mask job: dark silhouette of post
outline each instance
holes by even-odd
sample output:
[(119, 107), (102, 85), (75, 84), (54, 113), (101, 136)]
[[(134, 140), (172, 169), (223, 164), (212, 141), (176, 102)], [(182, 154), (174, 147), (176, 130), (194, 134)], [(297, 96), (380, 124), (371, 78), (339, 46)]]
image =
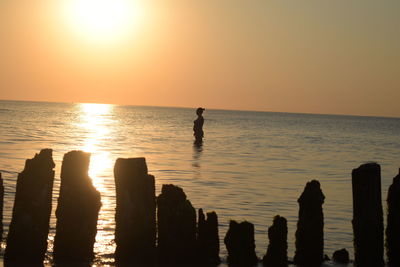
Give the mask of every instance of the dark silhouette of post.
[(117, 262), (122, 263), (151, 265), (155, 257), (156, 235), (156, 209), (155, 180), (154, 176), (148, 174), (145, 158), (132, 158), (126, 159), (118, 158), (115, 164), (114, 171), (117, 201), (115, 218), (116, 222), (115, 239), (116, 245), (115, 258)]
[(4, 258), (6, 264), (23, 265), (42, 265), (47, 249), (47, 241), (49, 229), (49, 223), (52, 205), (52, 195), (54, 176), (54, 169), (55, 165), (52, 158), (52, 149), (43, 149), (31, 159), (26, 160), (24, 170), (18, 175), (15, 198), (12, 217), (7, 239), (7, 245)]
[(229, 265), (238, 266), (251, 266), (255, 265), (258, 261), (255, 251), (254, 229), (254, 225), (251, 223), (246, 221), (239, 223), (231, 219), (230, 223), (229, 228), (224, 239), (225, 244), (228, 252), (228, 261)]
[(268, 230), (269, 243), (266, 254), (263, 258), (263, 262), (264, 266), (279, 267), (283, 267), (288, 265), (288, 261), (287, 250), (288, 246), (287, 241), (288, 228), (287, 227), (287, 220), (283, 217), (278, 215), (274, 217), (273, 224)]
[(189, 200), (187, 198), (182, 188), (170, 184), (168, 185), (163, 185), (161, 193), (157, 198), (157, 202), (158, 208), (157, 213), (158, 235), (158, 260), (160, 264), (187, 264), (192, 262), (195, 257), (196, 235), (196, 212)]
[(384, 262), (383, 255), (383, 215), (381, 197), (381, 182), (380, 165), (373, 163), (363, 164), (358, 169), (353, 169), (352, 174), (353, 208), (353, 220), (352, 220), (354, 236), (354, 242), (355, 262), (357, 266), (383, 266)]
[(388, 261), (390, 266), (400, 266), (400, 169), (399, 174), (393, 178), (393, 182), (389, 189), (387, 199), (387, 217), (386, 240), (386, 249)]
[(1, 173), (0, 174), (0, 243), (2, 242), (3, 234), (3, 218), (4, 200), (4, 188), (3, 181)]
[(93, 248), (97, 231), (97, 225), (98, 213), (101, 207), (100, 194), (93, 185), (88, 173), (90, 154), (80, 151), (71, 151), (64, 155), (61, 171), (61, 182), (60, 191), (56, 213), (57, 221), (53, 256), (56, 264), (63, 263), (73, 264), (78, 263), (88, 263), (92, 261), (94, 257)]
[(313, 180), (307, 183), (303, 192), (298, 201), (300, 207), (299, 210), (299, 216), (296, 233), (296, 249), (294, 259), (295, 264), (307, 266), (320, 266), (323, 261), (324, 256), (323, 253), (324, 243), (323, 232), (324, 222), (322, 205), (324, 202), (325, 197), (321, 189), (320, 184), (317, 180)]
[(349, 254), (347, 250), (343, 248), (343, 249), (338, 250), (333, 253), (332, 260), (333, 262), (341, 264), (348, 264), (350, 260), (349, 259)]
[(197, 252), (197, 263), (205, 265), (216, 265), (220, 264), (219, 250), (220, 250), (219, 242), (218, 225), (218, 220), (216, 212), (210, 212), (206, 214), (207, 218), (205, 216), (202, 209), (199, 209), (198, 223)]

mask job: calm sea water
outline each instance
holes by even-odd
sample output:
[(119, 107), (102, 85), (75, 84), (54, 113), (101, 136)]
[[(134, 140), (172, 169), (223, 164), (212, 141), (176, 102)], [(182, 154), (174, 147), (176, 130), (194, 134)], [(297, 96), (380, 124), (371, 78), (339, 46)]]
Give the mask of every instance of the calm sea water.
[(368, 117), (213, 110), (205, 110), (205, 137), (202, 149), (193, 148), (192, 126), (196, 109), (107, 105), (0, 101), (0, 170), (5, 181), (5, 227), (7, 232), (11, 217), (17, 174), (23, 170), (25, 161), (44, 148), (52, 148), (56, 170), (49, 252), (50, 258), (55, 230), (55, 210), (59, 189), (59, 180), (62, 157), (67, 151), (80, 150), (91, 152), (90, 175), (94, 184), (101, 193), (103, 205), (99, 216), (97, 240), (95, 246), (97, 263), (113, 263), (115, 192), (113, 176), (113, 165), (118, 157), (146, 157), (149, 173), (156, 176), (156, 192), (160, 192), (162, 184), (171, 183), (181, 186), (196, 209), (202, 208), (206, 211), (216, 211), (219, 217), (221, 248), (221, 256), (226, 259), (226, 251), (223, 241), (230, 219), (251, 221), (255, 226), (256, 250), (259, 257), (264, 255), (268, 244), (267, 227), (271, 225), (273, 217), (278, 214), (288, 219), (289, 258), (294, 256), (294, 240), (298, 211), (297, 201), (307, 181), (318, 178), (326, 198), (324, 206), (325, 226), (325, 253), (331, 256), (334, 250), (345, 248), (352, 254), (352, 211), (351, 170), (366, 162), (375, 161), (382, 166), (382, 194), (385, 201), (388, 188), (400, 165), (400, 119)]

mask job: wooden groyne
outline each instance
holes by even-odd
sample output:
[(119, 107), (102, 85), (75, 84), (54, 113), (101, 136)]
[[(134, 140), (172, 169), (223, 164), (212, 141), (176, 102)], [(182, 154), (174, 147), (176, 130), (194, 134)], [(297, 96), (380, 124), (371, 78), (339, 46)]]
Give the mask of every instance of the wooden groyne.
[(0, 240), (2, 240), (3, 236), (3, 216), (4, 198), (4, 186), (2, 176), (0, 172)]
[(196, 234), (197, 230), (196, 223), (196, 212), (190, 201), (187, 198), (182, 188), (171, 184), (167, 184), (162, 186), (161, 194), (157, 198), (157, 204), (158, 208), (157, 212), (158, 238), (158, 259), (160, 264), (182, 264), (191, 262), (195, 259), (196, 239)]
[(90, 154), (80, 151), (72, 151), (64, 155), (61, 171), (61, 180), (60, 191), (56, 213), (57, 220), (56, 229), (56, 233), (54, 241), (54, 246), (53, 259), (56, 264), (74, 264), (78, 262), (90, 262), (94, 259), (93, 248), (97, 231), (97, 225), (98, 213), (101, 207), (100, 194), (94, 187), (88, 173)]
[(381, 184), (380, 165), (373, 163), (369, 163), (360, 166), (352, 171), (353, 206), (353, 220), (352, 220), (354, 236), (354, 241), (355, 263), (359, 266), (367, 266), (376, 267), (384, 265), (383, 252), (383, 217), (381, 191)]
[(43, 149), (31, 159), (26, 160), (24, 170), (18, 176), (11, 223), (9, 229), (4, 258), (6, 264), (40, 264), (43, 262), (47, 248), (47, 241), (49, 230), (49, 223), (52, 205), (52, 195), (54, 176), (54, 169), (55, 165), (52, 158), (52, 149)]
[(228, 264), (235, 266), (251, 266), (255, 265), (258, 261), (255, 251), (254, 226), (252, 223), (245, 221), (239, 223), (231, 219), (229, 226), (229, 228), (224, 239), (225, 244), (228, 252)]
[(116, 223), (115, 236), (116, 249), (115, 254), (115, 259), (117, 263), (134, 264), (153, 264), (155, 259), (156, 239), (156, 209), (155, 186), (155, 178), (147, 173), (147, 166), (144, 158), (134, 158), (126, 159), (118, 158), (115, 164), (114, 171), (117, 204), (115, 219)]
[(323, 261), (324, 256), (323, 251), (324, 247), (323, 230), (324, 223), (322, 205), (324, 202), (325, 197), (321, 189), (320, 184), (317, 180), (313, 180), (307, 183), (305, 188), (298, 201), (300, 207), (296, 233), (296, 249), (294, 259), (295, 264), (302, 266), (320, 266)]
[(270, 267), (283, 267), (288, 265), (288, 261), (287, 248), (288, 248), (287, 237), (288, 231), (286, 218), (285, 218), (278, 215), (274, 217), (272, 226), (268, 228), (268, 233), (269, 243), (266, 254), (263, 258), (263, 265)]
[(400, 266), (400, 204), (400, 169), (399, 174), (393, 178), (393, 182), (389, 189), (387, 199), (387, 208), (388, 206), (387, 215), (386, 241), (386, 248), (388, 261), (391, 266)]
[[(114, 169), (116, 196), (115, 263), (121, 266), (152, 266), (181, 265), (216, 266), (220, 264), (220, 244), (218, 216), (214, 211), (205, 213), (202, 208), (198, 210), (198, 214), (182, 188), (171, 184), (163, 185), (159, 196), (155, 195), (155, 177), (148, 173), (146, 162), (144, 158), (117, 159)], [(94, 258), (93, 248), (97, 231), (97, 223), (101, 202), (100, 194), (93, 185), (88, 173), (90, 154), (80, 151), (72, 151), (64, 155), (61, 170), (61, 183), (56, 213), (57, 221), (53, 253), (53, 262), (60, 265), (90, 264)], [(6, 265), (39, 265), (43, 264), (47, 248), (54, 176), (54, 166), (51, 149), (44, 149), (32, 159), (27, 160), (24, 169), (18, 176), (12, 219), (8, 233), (4, 259)], [(380, 166), (374, 162), (355, 168), (352, 173), (353, 209), (354, 250), (355, 265), (360, 266), (384, 266), (383, 218), (381, 188)], [(308, 182), (298, 200), (299, 206), (299, 213), (296, 233), (294, 263), (303, 266), (320, 266), (324, 259), (324, 216), (322, 207), (325, 197), (317, 180)], [(228, 252), (228, 264), (232, 266), (254, 266), (260, 262), (255, 251), (254, 225), (249, 221), (237, 222), (232, 220), (223, 240)], [(400, 174), (394, 178), (387, 197), (386, 255), (391, 266), (400, 266), (400, 228)], [(262, 260), (264, 266), (288, 266), (287, 220), (277, 214), (268, 230), (268, 248)], [(349, 261), (349, 254), (346, 249), (339, 249), (333, 254), (332, 261), (346, 265)], [(0, 227), (2, 221), (3, 195), (2, 178), (0, 172)]]
[(218, 217), (216, 212), (208, 212), (205, 217), (203, 210), (200, 208), (198, 214), (197, 244), (197, 256), (196, 260), (199, 264), (208, 265), (218, 265), (220, 262), (219, 252), (220, 252), (220, 244), (218, 229)]

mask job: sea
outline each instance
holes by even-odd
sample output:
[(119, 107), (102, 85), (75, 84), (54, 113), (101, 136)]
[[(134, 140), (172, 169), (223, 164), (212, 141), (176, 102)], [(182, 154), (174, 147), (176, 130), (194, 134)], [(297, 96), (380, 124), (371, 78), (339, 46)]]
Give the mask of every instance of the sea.
[(221, 255), (223, 266), (226, 262), (227, 253), (223, 240), (231, 220), (248, 221), (254, 224), (257, 257), (262, 258), (268, 246), (267, 230), (276, 215), (284, 216), (288, 222), (288, 255), (291, 260), (295, 252), (295, 235), (299, 206), (297, 201), (307, 182), (315, 179), (320, 182), (325, 198), (323, 206), (324, 216), (324, 251), (330, 258), (335, 250), (346, 248), (350, 253), (350, 258), (354, 259), (352, 224), (352, 197), (351, 170), (367, 162), (378, 162), (381, 166), (382, 188), (382, 202), (385, 216), (387, 192), (393, 178), (399, 173), (400, 161), (400, 118), (243, 111), (205, 109), (204, 140), (202, 147), (193, 146), (193, 125), (196, 108), (181, 108), (80, 103), (63, 103), (4, 101), (0, 103), (0, 169), (5, 183), (4, 220), (5, 231), (1, 248), (3, 254), (5, 246), (5, 239), (11, 219), (18, 173), (24, 169), (25, 160), (31, 158), (43, 148), (52, 148), (55, 165), (55, 182), (48, 248), (46, 263), (51, 263), (56, 221), (55, 212), (59, 190), (62, 159), (64, 154), (73, 150), (81, 150), (92, 153), (89, 174), (102, 199), (95, 248), (95, 265), (113, 265), (116, 196), (113, 173), (113, 167), (117, 158), (145, 157), (149, 172), (156, 178), (156, 195), (160, 193), (163, 184), (173, 184), (181, 187), (197, 211), (200, 207), (206, 212), (214, 211), (218, 214)]

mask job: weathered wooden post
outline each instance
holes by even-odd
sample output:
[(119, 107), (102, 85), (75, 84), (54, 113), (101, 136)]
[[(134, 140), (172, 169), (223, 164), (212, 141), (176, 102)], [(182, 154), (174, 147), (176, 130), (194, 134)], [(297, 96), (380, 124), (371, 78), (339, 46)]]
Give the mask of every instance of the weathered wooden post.
[(197, 249), (197, 263), (205, 265), (216, 265), (220, 264), (219, 250), (220, 250), (219, 242), (218, 225), (218, 220), (216, 212), (211, 212), (207, 213), (207, 220), (204, 214), (202, 209), (199, 209), (198, 224)]
[(381, 182), (380, 165), (373, 163), (367, 163), (352, 171), (353, 210), (353, 220), (352, 220), (354, 236), (354, 242), (355, 262), (357, 266), (384, 266), (383, 253), (383, 215), (381, 197)]
[(189, 200), (188, 201), (183, 190), (179, 187), (170, 184), (168, 185), (163, 185), (161, 193), (157, 198), (157, 203), (158, 207), (157, 214), (158, 236), (158, 259), (160, 264), (184, 264), (191, 263), (195, 257), (196, 235), (196, 212)]
[(97, 231), (97, 225), (98, 213), (101, 207), (100, 194), (93, 185), (88, 173), (90, 154), (80, 151), (71, 151), (64, 155), (61, 171), (61, 182), (60, 191), (56, 213), (57, 221), (53, 256), (56, 264), (63, 263), (88, 263), (92, 261), (94, 256), (93, 248)]
[(389, 263), (390, 266), (400, 266), (400, 204), (400, 169), (399, 174), (393, 178), (393, 182), (389, 189), (387, 199), (387, 208), (388, 206), (387, 215), (386, 241), (386, 250)]
[(336, 263), (343, 264), (347, 265), (348, 264), (350, 260), (349, 259), (349, 254), (347, 250), (343, 248), (343, 249), (338, 250), (334, 252), (332, 257), (332, 261)]
[(49, 229), (49, 223), (52, 205), (52, 195), (54, 176), (54, 169), (55, 165), (52, 158), (52, 149), (43, 149), (31, 159), (26, 160), (24, 170), (18, 175), (12, 219), (9, 230), (4, 258), (6, 264), (20, 265), (38, 265), (43, 264), (43, 262), (47, 248), (47, 241)]
[(258, 261), (255, 251), (254, 229), (254, 225), (251, 223), (246, 221), (239, 223), (231, 219), (230, 223), (229, 228), (224, 239), (225, 244), (228, 252), (228, 264), (236, 266), (250, 266), (255, 265)]
[(0, 242), (2, 242), (3, 232), (3, 217), (4, 199), (4, 188), (3, 181), (1, 173), (0, 174)]
[(323, 253), (324, 243), (323, 232), (324, 222), (322, 206), (324, 202), (325, 197), (320, 187), (320, 183), (316, 180), (307, 183), (305, 188), (302, 194), (298, 200), (299, 206), (299, 216), (296, 233), (296, 250), (294, 258), (294, 264), (308, 266), (319, 266), (323, 261)]
[(117, 200), (115, 220), (116, 220), (115, 240), (116, 244), (115, 258), (117, 262), (124, 263), (150, 265), (153, 263), (155, 257), (156, 237), (156, 207), (155, 184), (154, 176), (148, 174), (145, 158), (132, 158), (126, 159), (118, 158), (115, 164), (114, 173), (116, 188), (116, 196)]
[(287, 266), (288, 264), (287, 247), (288, 249), (287, 238), (288, 231), (287, 224), (287, 220), (283, 217), (278, 215), (274, 217), (273, 224), (268, 230), (269, 243), (266, 254), (263, 258), (263, 262), (264, 266), (273, 266), (280, 267)]

